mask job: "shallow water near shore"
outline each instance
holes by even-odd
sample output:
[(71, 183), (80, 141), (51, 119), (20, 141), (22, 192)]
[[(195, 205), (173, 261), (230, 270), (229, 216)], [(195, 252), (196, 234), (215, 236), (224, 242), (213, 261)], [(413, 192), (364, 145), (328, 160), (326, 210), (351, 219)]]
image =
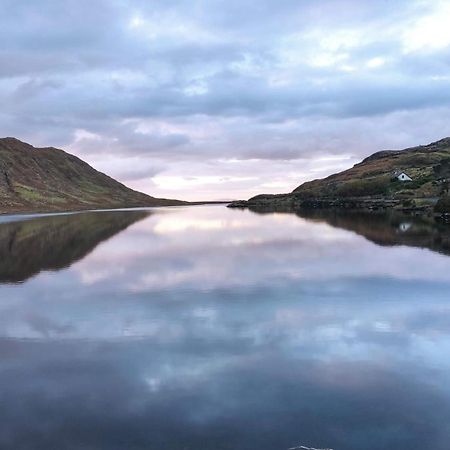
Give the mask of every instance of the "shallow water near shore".
[(449, 227), (423, 218), (318, 212), (292, 214), (266, 211), (233, 210), (217, 205), (95, 212), (39, 217), (2, 217), (0, 236), (0, 449), (188, 449), (284, 450), (301, 445), (338, 450), (424, 450), (448, 450), (450, 438), (450, 262)]

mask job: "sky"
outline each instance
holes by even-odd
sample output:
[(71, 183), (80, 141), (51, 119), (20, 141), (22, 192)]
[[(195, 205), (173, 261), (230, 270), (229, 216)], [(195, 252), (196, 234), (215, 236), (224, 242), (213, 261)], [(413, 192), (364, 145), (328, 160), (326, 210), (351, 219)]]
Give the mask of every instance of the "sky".
[(346, 169), (375, 151), (426, 144), (450, 135), (450, 2), (438, 0), (189, 0), (20, 0), (0, 0), (0, 136), (13, 136), (37, 146), (61, 147), (133, 188), (155, 196), (195, 200), (247, 198), (258, 193), (289, 192), (303, 182)]

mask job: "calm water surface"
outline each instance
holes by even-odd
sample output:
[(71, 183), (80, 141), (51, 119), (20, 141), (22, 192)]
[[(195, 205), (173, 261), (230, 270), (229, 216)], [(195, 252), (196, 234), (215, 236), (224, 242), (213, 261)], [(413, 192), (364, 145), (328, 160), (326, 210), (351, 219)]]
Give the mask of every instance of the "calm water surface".
[(0, 229), (0, 449), (34, 449), (282, 450), (301, 445), (338, 450), (448, 450), (450, 446), (450, 228), (408, 218), (349, 215), (262, 213), (231, 210), (220, 205), (121, 212), (103, 212), (33, 218), (1, 217)]

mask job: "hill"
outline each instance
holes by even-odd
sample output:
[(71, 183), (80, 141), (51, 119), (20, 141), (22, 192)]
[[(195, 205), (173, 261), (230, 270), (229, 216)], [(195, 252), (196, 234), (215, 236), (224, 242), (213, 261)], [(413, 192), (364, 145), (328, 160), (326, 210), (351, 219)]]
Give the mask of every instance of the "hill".
[(186, 203), (176, 200), (155, 198), (133, 190), (110, 177), (96, 170), (80, 159), (62, 150), (50, 147), (46, 148), (37, 148), (14, 138), (0, 138), (0, 213), (11, 212), (25, 212), (62, 211), (88, 209), (128, 208), (133, 207), (178, 205)]
[[(446, 204), (448, 193), (448, 180), (450, 180), (450, 138), (446, 138), (430, 144), (397, 151), (383, 151), (375, 153), (349, 169), (323, 179), (315, 180), (302, 184), (289, 194), (269, 195), (262, 194), (252, 198), (246, 202), (236, 202), (230, 206), (265, 205), (288, 205), (302, 207), (310, 206), (317, 207), (323, 206), (340, 207), (367, 207), (371, 208), (388, 207), (409, 208), (413, 209), (431, 207), (441, 198), (440, 204)], [(413, 181), (400, 181), (396, 176), (402, 172), (410, 177)]]

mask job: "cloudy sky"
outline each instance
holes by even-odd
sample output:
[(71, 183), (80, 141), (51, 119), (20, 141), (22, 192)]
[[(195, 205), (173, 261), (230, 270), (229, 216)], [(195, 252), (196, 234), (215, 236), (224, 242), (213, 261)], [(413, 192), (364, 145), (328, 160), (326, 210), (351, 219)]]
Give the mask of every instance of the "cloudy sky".
[(187, 199), (221, 199), (246, 198), (259, 192), (288, 192), (305, 180), (321, 177), (350, 166), (373, 151), (428, 143), (450, 134), (450, 2), (438, 0), (177, 0), (0, 0), (0, 136), (14, 136), (38, 146), (60, 146), (131, 186), (154, 195)]

